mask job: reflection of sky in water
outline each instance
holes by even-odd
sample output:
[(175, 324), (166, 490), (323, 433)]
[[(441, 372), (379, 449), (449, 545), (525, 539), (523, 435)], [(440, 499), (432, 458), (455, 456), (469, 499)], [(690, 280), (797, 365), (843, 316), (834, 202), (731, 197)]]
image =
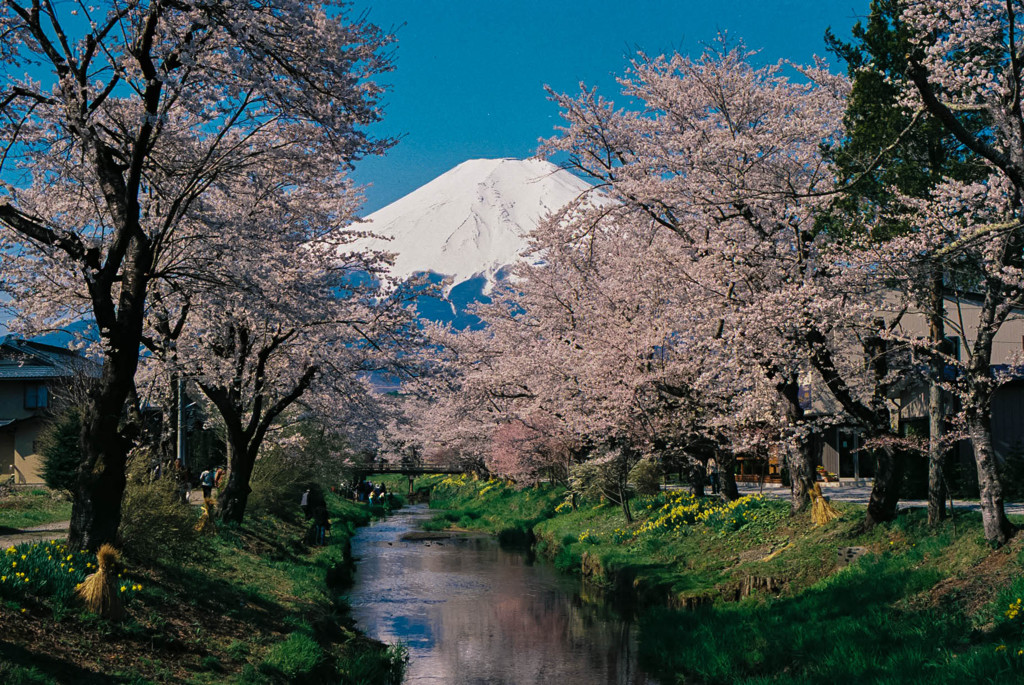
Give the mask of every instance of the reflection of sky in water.
[(385, 642), (403, 641), (409, 648), (411, 659), (405, 682), (420, 685), (439, 683), (454, 685), (513, 683), (557, 683), (561, 685), (608, 683), (638, 685), (652, 683), (637, 669), (635, 636), (631, 626), (607, 616), (603, 608), (581, 601), (576, 580), (560, 576), (547, 565), (532, 565), (523, 554), (502, 551), (493, 539), (481, 537), (435, 541), (402, 541), (398, 538), (429, 514), (421, 508), (410, 508), (357, 534), (352, 549), (358, 560), (355, 584), (349, 598), (359, 628)]
[(408, 616), (394, 616), (389, 618), (389, 632), (394, 635), (402, 635), (402, 640), (410, 649), (423, 650), (431, 650), (435, 644), (430, 624), (425, 616), (412, 617)]

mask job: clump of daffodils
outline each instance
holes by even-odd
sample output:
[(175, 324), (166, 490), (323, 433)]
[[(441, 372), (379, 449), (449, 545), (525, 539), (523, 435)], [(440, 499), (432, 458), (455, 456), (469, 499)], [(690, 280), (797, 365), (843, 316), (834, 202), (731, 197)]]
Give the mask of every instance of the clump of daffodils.
[(690, 493), (680, 493), (668, 497), (660, 507), (654, 503), (647, 507), (651, 511), (651, 515), (637, 530), (638, 536), (681, 532), (691, 527), (702, 526), (706, 529), (719, 532), (735, 531), (752, 524), (769, 523), (778, 518), (769, 501), (759, 495), (745, 496), (729, 502), (711, 498), (699, 498)]
[[(18, 603), (30, 599), (54, 601), (54, 606), (65, 606), (73, 601), (88, 575), (98, 570), (98, 559), (84, 550), (73, 550), (64, 542), (55, 540), (36, 543), (25, 543), (0, 549), (0, 598)], [(114, 573), (117, 584), (117, 593), (125, 603), (142, 589), (141, 585), (127, 580)]]

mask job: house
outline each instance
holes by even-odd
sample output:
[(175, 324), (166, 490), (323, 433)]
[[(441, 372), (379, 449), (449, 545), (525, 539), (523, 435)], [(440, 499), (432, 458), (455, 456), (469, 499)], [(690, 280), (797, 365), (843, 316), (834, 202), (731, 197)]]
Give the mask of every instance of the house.
[[(997, 458), (1004, 460), (1013, 455), (1024, 454), (1024, 378), (1014, 371), (1024, 359), (1024, 313), (1015, 311), (1000, 328), (994, 341), (991, 361), (993, 373), (1008, 373), (1011, 379), (1003, 384), (994, 392), (992, 402), (992, 439)], [(863, 449), (858, 429), (843, 425), (835, 425), (818, 434), (820, 463), (826, 471), (836, 474), (842, 479), (860, 479), (874, 476), (870, 450)], [(971, 296), (949, 294), (945, 298), (945, 326), (951, 354), (961, 361), (965, 361), (976, 339), (982, 301)], [(912, 384), (902, 387), (889, 400), (892, 425), (898, 426), (902, 435), (927, 436), (928, 422), (927, 387)], [(816, 379), (809, 373), (801, 380), (801, 401), (805, 409), (817, 414), (836, 415), (840, 413), (839, 407), (823, 388), (815, 387)], [(901, 317), (898, 329), (901, 336), (924, 338), (928, 335), (928, 322), (924, 313), (910, 310)], [(957, 451), (964, 464), (973, 463), (973, 453), (969, 440), (962, 440)], [(944, 402), (946, 416), (952, 415), (957, 408), (955, 399), (947, 394)], [(951, 366), (946, 373), (956, 373)]]
[(13, 474), (16, 483), (27, 484), (42, 483), (42, 466), (37, 438), (51, 415), (55, 395), (59, 396), (77, 380), (98, 375), (99, 366), (70, 350), (7, 336), (0, 339), (0, 472), (3, 478)]

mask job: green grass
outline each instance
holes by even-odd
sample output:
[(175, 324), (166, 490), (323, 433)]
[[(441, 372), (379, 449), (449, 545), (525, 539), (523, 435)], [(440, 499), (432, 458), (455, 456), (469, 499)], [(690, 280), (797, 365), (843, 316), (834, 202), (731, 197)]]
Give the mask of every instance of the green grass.
[(47, 489), (18, 489), (5, 496), (0, 496), (0, 529), (6, 528), (19, 530), (51, 523), (70, 520), (71, 503), (59, 494), (52, 493)]
[[(645, 669), (663, 682), (752, 683), (863, 682), (879, 683), (1016, 682), (1024, 679), (1024, 612), (1017, 600), (1024, 600), (1024, 565), (1019, 541), (995, 553), (984, 543), (978, 514), (958, 514), (955, 536), (949, 521), (937, 529), (928, 528), (923, 511), (904, 512), (894, 521), (862, 533), (863, 506), (837, 504), (844, 517), (823, 527), (813, 526), (807, 513), (790, 516), (788, 502), (747, 498), (730, 506), (677, 494), (633, 499), (634, 522), (627, 525), (620, 507), (586, 502), (576, 511), (562, 502), (565, 491), (554, 487), (518, 491), (506, 484), (452, 477), (421, 479), (421, 485), (434, 488), (431, 505), (445, 510), (432, 521), (432, 527), (457, 526), (496, 532), (529, 524), (538, 551), (560, 567), (610, 591), (623, 591), (641, 602), (639, 656)], [(869, 553), (847, 567), (837, 567), (837, 549), (850, 546), (865, 547)]]
[(564, 499), (564, 492), (558, 488), (546, 487), (517, 490), (498, 481), (481, 481), (467, 475), (452, 476), (434, 475), (416, 479), (416, 489), (429, 488), (431, 492), (431, 507), (450, 511), (439, 515), (425, 527), (429, 529), (439, 529), (449, 527), (466, 528), (494, 533), (509, 543), (527, 539), (536, 524), (555, 515), (556, 508)]

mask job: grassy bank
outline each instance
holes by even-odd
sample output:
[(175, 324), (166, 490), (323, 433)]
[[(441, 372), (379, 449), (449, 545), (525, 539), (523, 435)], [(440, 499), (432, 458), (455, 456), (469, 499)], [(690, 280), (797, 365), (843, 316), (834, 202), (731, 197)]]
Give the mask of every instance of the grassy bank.
[[(308, 547), (306, 541), (307, 522), (264, 515), (251, 518), (243, 525), (203, 536), (189, 553), (143, 567), (128, 565), (121, 571), (121, 591), (126, 601), (127, 619), (114, 623), (85, 613), (74, 598), (73, 587), (88, 573), (91, 557), (47, 543), (0, 550), (0, 626), (0, 677), (10, 683), (136, 683), (159, 682), (216, 683), (398, 683), (405, 661), (401, 648), (391, 648), (360, 636), (352, 629), (346, 606), (339, 593), (348, 576), (347, 541), (359, 525), (367, 523), (372, 515), (368, 508), (328, 495), (333, 534), (325, 547)], [(19, 570), (24, 569), (29, 581), (18, 575), (19, 585), (3, 587)]]
[[(837, 504), (844, 517), (823, 527), (813, 526), (807, 514), (789, 516), (787, 502), (747, 497), (729, 505), (676, 492), (633, 500), (636, 521), (627, 524), (619, 507), (586, 504), (573, 511), (558, 488), (516, 490), (504, 484), (461, 477), (430, 477), (418, 483), (433, 490), (432, 505), (446, 510), (432, 521), (434, 527), (450, 525), (513, 535), (529, 530), (537, 550), (563, 570), (581, 575), (590, 583), (639, 598), (640, 657), (644, 668), (665, 682), (748, 683), (866, 682), (879, 683), (1015, 682), (1024, 677), (1024, 578), (1020, 539), (996, 552), (985, 546), (978, 515), (958, 515), (955, 535), (950, 522), (935, 531), (927, 527), (923, 510), (908, 512), (866, 534), (859, 531), (863, 507)], [(850, 548), (859, 556), (847, 565), (838, 558)]]

